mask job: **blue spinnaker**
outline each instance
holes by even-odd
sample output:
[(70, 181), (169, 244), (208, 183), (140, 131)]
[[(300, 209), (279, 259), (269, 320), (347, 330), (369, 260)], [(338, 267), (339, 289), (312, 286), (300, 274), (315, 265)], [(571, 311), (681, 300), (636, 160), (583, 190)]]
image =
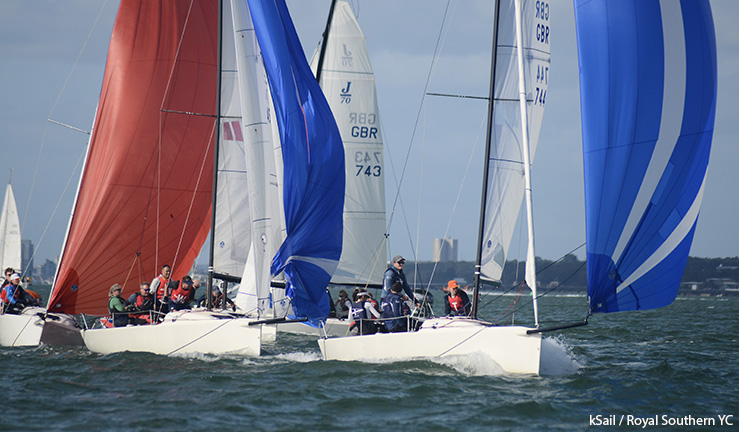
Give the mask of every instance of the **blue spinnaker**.
[(579, 57), (585, 185), (588, 292), (591, 312), (609, 312), (656, 308), (668, 305), (675, 299), (688, 257), (703, 194), (714, 123), (717, 86), (717, 66), (714, 26), (708, 0), (574, 0)]
[(329, 299), (326, 288), (340, 258), (342, 245), (345, 172), (343, 144), (331, 110), (308, 65), (284, 0), (249, 0), (250, 11), (263, 57), (279, 126), (284, 168), (284, 208), (287, 236), (272, 262), (271, 271), (274, 276), (284, 270), (287, 280), (286, 295), (292, 299), (293, 310), (296, 317), (306, 317), (314, 321), (326, 318), (329, 312)]

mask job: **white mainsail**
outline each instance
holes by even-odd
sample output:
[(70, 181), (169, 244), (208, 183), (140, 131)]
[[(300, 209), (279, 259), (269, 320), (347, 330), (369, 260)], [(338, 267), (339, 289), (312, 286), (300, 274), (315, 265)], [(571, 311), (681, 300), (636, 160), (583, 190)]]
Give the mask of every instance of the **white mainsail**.
[(0, 215), (0, 266), (3, 270), (9, 267), (21, 272), (21, 236), (20, 225), (17, 207), (10, 181), (7, 186), (1, 214)]
[[(373, 70), (371, 66), (363, 33), (348, 3), (337, 0), (331, 23), (325, 53), (320, 79), (320, 85), (330, 105), (340, 131), (344, 145), (346, 162), (346, 187), (343, 219), (344, 223), (342, 253), (338, 267), (330, 282), (336, 284), (381, 284), (387, 257), (384, 178), (383, 145)], [(315, 75), (318, 65), (318, 49), (310, 62)]]
[[(492, 147), (488, 159), (490, 174), (488, 178), (486, 216), (482, 247), (481, 272), (483, 277), (490, 280), (500, 281), (514, 230), (519, 214), (525, 191), (522, 118), (519, 103), (519, 77), (516, 30), (516, 21), (499, 19), (495, 76), (494, 100), (492, 132)], [(523, 40), (522, 44), (528, 125), (530, 159), (529, 164), (533, 162), (545, 106), (550, 60), (549, 28), (548, 23), (549, 10), (537, 6), (540, 2), (527, 0), (522, 2), (521, 24)], [(503, 1), (500, 5), (500, 16), (512, 18), (514, 14), (514, 1)]]

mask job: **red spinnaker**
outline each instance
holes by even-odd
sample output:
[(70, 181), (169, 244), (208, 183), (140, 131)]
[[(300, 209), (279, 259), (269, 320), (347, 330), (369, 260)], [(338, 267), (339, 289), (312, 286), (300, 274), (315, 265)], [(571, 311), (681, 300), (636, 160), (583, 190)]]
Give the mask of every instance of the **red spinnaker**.
[(172, 265), (174, 278), (178, 279), (189, 271), (207, 236), (210, 226), (213, 165), (213, 141), (216, 106), (217, 52), (217, 0), (122, 0), (112, 34), (99, 104), (79, 192), (64, 251), (49, 303), (49, 310), (68, 313), (106, 314), (109, 287), (117, 282), (124, 285), (123, 298), (136, 291), (141, 280), (152, 281), (164, 263)]

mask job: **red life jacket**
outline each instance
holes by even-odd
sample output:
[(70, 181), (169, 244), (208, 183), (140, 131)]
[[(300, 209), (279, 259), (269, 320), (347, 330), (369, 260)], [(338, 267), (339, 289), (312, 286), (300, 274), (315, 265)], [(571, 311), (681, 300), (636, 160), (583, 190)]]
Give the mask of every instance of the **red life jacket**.
[[(143, 319), (147, 321), (149, 323), (151, 323), (151, 317), (149, 312), (144, 312), (146, 313), (130, 314), (128, 315), (133, 318)], [(136, 300), (135, 305), (138, 309), (139, 308), (143, 305), (147, 298), (139, 293), (136, 293)]]
[(159, 285), (155, 294), (157, 299), (161, 300), (166, 294), (166, 291), (169, 280), (164, 278), (161, 274), (156, 278), (159, 279)]
[(184, 289), (184, 286), (182, 284), (177, 288), (173, 290), (170, 297), (173, 302), (180, 303), (187, 303), (190, 298), (191, 289)]
[(456, 312), (463, 310), (465, 305), (459, 293), (455, 296), (448, 295), (448, 299), (449, 303), (452, 310)]
[(138, 309), (143, 304), (145, 300), (145, 296), (144, 296), (139, 293), (137, 293), (136, 296), (136, 301), (135, 305)]

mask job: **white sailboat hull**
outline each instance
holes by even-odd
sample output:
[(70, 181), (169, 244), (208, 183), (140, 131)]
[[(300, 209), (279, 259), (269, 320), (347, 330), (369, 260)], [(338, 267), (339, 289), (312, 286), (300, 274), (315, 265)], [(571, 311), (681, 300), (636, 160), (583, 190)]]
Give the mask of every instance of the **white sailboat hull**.
[(45, 309), (38, 307), (26, 307), (21, 314), (4, 314), (0, 315), (0, 345), (10, 347), (31, 346), (35, 346), (39, 345), (42, 331), (44, 326), (44, 319), (39, 314), (45, 313)]
[(363, 360), (395, 360), (430, 357), (432, 358), (456, 355), (466, 355), (479, 352), (487, 355), (507, 373), (539, 374), (541, 346), (541, 337), (540, 333), (526, 334), (529, 328), (518, 326), (497, 327), (479, 321), (463, 318), (436, 318), (426, 320), (418, 331), (403, 333), (381, 333), (370, 335), (320, 339), (318, 343), (324, 360), (354, 361)]
[(41, 343), (48, 345), (83, 345), (79, 329), (73, 316), (65, 314), (53, 313), (47, 313), (46, 309), (39, 307), (26, 307), (20, 315), (8, 314), (0, 315), (0, 346), (37, 346)]
[(86, 347), (95, 353), (107, 354), (126, 351), (137, 352), (146, 352), (163, 355), (182, 354), (238, 354), (250, 356), (259, 356), (261, 351), (262, 325), (248, 325), (255, 319), (247, 318), (238, 318), (228, 314), (209, 311), (180, 311), (167, 314), (163, 322), (155, 325), (146, 325), (84, 330), (83, 337)]
[[(277, 325), (277, 331), (281, 332), (316, 336), (320, 337), (324, 335), (324, 331), (322, 329), (314, 327), (304, 323), (282, 323)], [(348, 334), (351, 321), (346, 319), (341, 320), (336, 318), (328, 318), (324, 324), (326, 335), (330, 337), (336, 337), (345, 336)]]

